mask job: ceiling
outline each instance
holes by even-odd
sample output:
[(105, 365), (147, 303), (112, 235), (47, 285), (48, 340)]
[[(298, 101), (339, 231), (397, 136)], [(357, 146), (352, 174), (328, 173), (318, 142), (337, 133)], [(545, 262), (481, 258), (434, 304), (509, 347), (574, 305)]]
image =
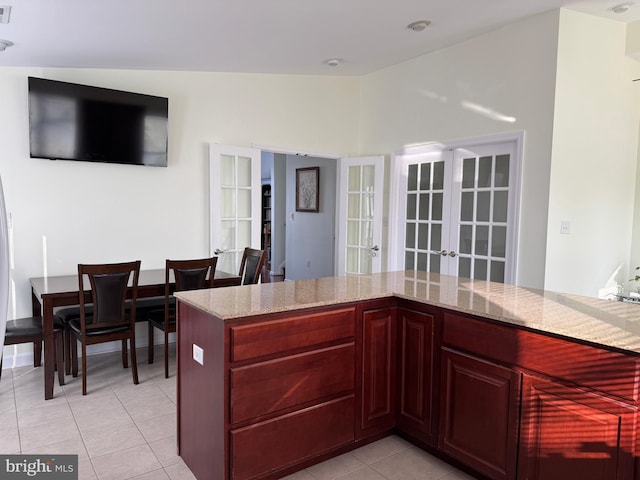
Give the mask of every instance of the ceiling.
[[(576, 3), (570, 0), (189, 0), (184, 2), (163, 0), (0, 0), (0, 6), (11, 6), (9, 23), (0, 23), (0, 38), (15, 43), (0, 54), (0, 66), (107, 68), (326, 75), (362, 75), (445, 47), (532, 15), (560, 7), (564, 7), (625, 22), (640, 20), (640, 3), (622, 14), (614, 14), (608, 9), (626, 0), (592, 0)], [(430, 19), (431, 25), (421, 33), (406, 28), (411, 21)], [(340, 59), (340, 65), (333, 67), (325, 64), (328, 59)]]

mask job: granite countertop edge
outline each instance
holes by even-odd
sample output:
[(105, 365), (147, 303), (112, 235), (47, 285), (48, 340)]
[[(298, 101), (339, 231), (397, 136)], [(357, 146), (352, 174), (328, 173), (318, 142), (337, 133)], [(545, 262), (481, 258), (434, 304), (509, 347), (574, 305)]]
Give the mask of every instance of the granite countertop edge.
[(357, 276), (347, 276), (222, 288), (175, 293), (180, 301), (205, 312), (222, 321), (335, 305), (389, 298), (398, 298), (512, 325), (630, 353), (640, 354), (640, 305), (625, 303), (484, 281), (477, 281), (451, 276), (411, 271), (401, 271)]

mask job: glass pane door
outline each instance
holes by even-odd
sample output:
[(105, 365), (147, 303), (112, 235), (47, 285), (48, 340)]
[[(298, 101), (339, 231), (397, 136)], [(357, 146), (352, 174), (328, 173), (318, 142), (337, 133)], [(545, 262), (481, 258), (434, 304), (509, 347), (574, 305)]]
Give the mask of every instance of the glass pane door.
[(394, 265), (398, 268), (454, 275), (462, 277), (511, 283), (515, 282), (515, 270), (517, 223), (517, 185), (516, 141), (505, 143), (495, 143), (464, 148), (420, 152), (398, 156), (398, 201), (395, 211), (401, 221), (397, 229), (395, 250), (403, 255), (396, 255)]
[(339, 209), (340, 219), (338, 231), (338, 274), (366, 274), (381, 271), (382, 241), (381, 229), (382, 211), (383, 157), (366, 157), (358, 158), (340, 159), (340, 178)]
[(211, 220), (210, 245), (212, 254), (219, 255), (217, 269), (231, 273), (237, 272), (244, 247), (260, 248), (261, 188), (260, 181), (260, 156), (258, 150), (230, 146), (212, 145), (210, 155)]
[(407, 165), (406, 184), (406, 202), (404, 226), (405, 230), (404, 255), (404, 269), (425, 271), (437, 273), (447, 273), (446, 255), (448, 254), (448, 218), (450, 206), (449, 192), (450, 178), (450, 162), (445, 161), (450, 156), (449, 152), (433, 152), (417, 156)]
[(496, 145), (489, 147), (479, 147), (472, 150), (460, 149), (455, 151), (455, 161), (459, 167), (461, 181), (459, 195), (460, 204), (456, 228), (458, 262), (457, 275), (463, 277), (501, 282), (505, 282), (506, 276), (505, 272), (508, 250), (508, 240), (512, 227), (509, 222), (509, 212), (510, 198), (513, 194), (510, 176), (512, 153), (507, 145)]

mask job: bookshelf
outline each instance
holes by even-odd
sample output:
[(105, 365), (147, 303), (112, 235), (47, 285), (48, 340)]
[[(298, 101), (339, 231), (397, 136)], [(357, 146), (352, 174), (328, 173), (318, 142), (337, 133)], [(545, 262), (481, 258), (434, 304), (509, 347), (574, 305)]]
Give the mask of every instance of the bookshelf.
[(267, 261), (266, 266), (267, 270), (271, 270), (271, 233), (272, 209), (271, 184), (264, 184), (262, 187), (262, 228), (261, 249), (262, 249), (267, 251)]

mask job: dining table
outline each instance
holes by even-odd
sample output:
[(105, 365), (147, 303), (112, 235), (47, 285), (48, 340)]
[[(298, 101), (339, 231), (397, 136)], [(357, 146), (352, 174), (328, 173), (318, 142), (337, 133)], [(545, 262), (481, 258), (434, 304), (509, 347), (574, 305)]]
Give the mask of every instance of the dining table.
[[(54, 308), (79, 304), (79, 283), (77, 275), (50, 276), (30, 278), (32, 293), (32, 304), (33, 316), (41, 316), (43, 325), (44, 379), (44, 393), (45, 401), (54, 397), (55, 366), (54, 343)], [(165, 292), (165, 269), (140, 270), (138, 281), (137, 299), (163, 296)], [(213, 288), (241, 285), (241, 277), (237, 274), (216, 270), (214, 275)], [(86, 303), (90, 303), (90, 288), (86, 278), (83, 288)]]

